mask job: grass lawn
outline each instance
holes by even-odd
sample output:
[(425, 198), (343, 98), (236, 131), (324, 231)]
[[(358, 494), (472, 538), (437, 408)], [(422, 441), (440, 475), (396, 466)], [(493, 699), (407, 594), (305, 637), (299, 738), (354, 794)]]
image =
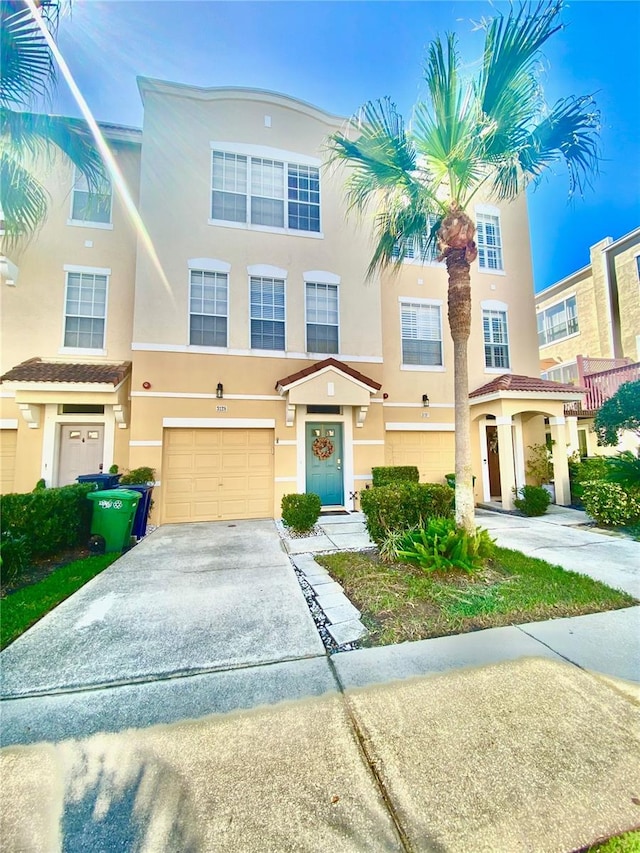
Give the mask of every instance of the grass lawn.
[(625, 853), (640, 853), (640, 831), (633, 831), (610, 839), (600, 845), (594, 846), (588, 849), (587, 853)]
[(0, 648), (4, 648), (52, 609), (115, 561), (121, 554), (112, 553), (77, 560), (59, 568), (37, 583), (19, 589), (0, 600)]
[(409, 564), (386, 564), (380, 561), (377, 552), (348, 552), (323, 555), (315, 557), (344, 588), (346, 595), (362, 611), (362, 619), (370, 632), (366, 644), (376, 646), (469, 632), (474, 630), (590, 613), (626, 607), (638, 603), (631, 595), (610, 588), (598, 581), (509, 549), (497, 548), (495, 557), (484, 570), (472, 575), (460, 572), (429, 574)]

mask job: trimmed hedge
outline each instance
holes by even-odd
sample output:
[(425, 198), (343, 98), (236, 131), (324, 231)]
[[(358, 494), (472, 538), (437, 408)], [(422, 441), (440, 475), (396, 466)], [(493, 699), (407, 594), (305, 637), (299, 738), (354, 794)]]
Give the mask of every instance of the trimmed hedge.
[(282, 519), (284, 524), (293, 531), (297, 533), (305, 533), (312, 529), (320, 516), (321, 508), (321, 499), (316, 493), (291, 493), (283, 496), (281, 501)]
[(362, 491), (360, 495), (361, 508), (366, 518), (366, 526), (372, 540), (381, 545), (390, 531), (402, 531), (426, 523), (428, 519), (435, 517), (453, 517), (454, 491), (447, 485), (428, 483), (401, 482)]
[(524, 485), (520, 490), (514, 489), (515, 497), (514, 503), (517, 509), (525, 515), (531, 517), (540, 516), (545, 514), (550, 503), (551, 499), (549, 492), (540, 486), (528, 485)]
[(585, 510), (593, 519), (600, 523), (613, 526), (623, 526), (632, 525), (640, 521), (640, 489), (626, 489), (615, 483), (609, 483), (601, 482), (584, 482), (583, 487), (583, 493), (582, 498)]
[(44, 557), (53, 555), (65, 549), (86, 543), (89, 537), (92, 507), (85, 496), (96, 488), (94, 483), (82, 483), (59, 488), (43, 489), (23, 494), (7, 494), (0, 497), (0, 536), (2, 540), (25, 538), (31, 553), (34, 557)]
[(381, 466), (372, 468), (372, 482), (374, 487), (384, 486), (400, 482), (408, 482), (419, 483), (419, 469), (415, 466)]

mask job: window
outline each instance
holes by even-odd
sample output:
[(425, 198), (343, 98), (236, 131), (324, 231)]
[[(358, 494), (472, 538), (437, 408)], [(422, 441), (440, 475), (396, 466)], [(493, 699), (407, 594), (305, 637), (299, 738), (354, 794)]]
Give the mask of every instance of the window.
[(111, 186), (108, 182), (100, 192), (90, 192), (86, 178), (76, 170), (72, 198), (71, 220), (79, 222), (106, 224), (111, 224), (112, 192)]
[(442, 366), (443, 362), (442, 355), (441, 308), (437, 305), (433, 305), (407, 302), (401, 305), (402, 364), (409, 365)]
[(324, 353), (330, 354), (339, 352), (339, 326), (338, 285), (310, 282), (306, 282), (306, 318), (307, 352)]
[(483, 323), (485, 358), (485, 367), (490, 368), (510, 368), (506, 312), (495, 310), (483, 310)]
[(576, 296), (571, 296), (563, 301), (543, 310), (537, 314), (537, 321), (539, 345), (544, 345), (567, 337), (579, 331), (576, 302)]
[(212, 156), (212, 219), (311, 232), (320, 232), (320, 198), (319, 171), (318, 167), (301, 165), (257, 157), (253, 157), (214, 150)]
[[(425, 253), (422, 252), (418, 239), (415, 236), (406, 240), (397, 241), (392, 251), (392, 258), (399, 259), (401, 246), (404, 248), (404, 260), (412, 260), (416, 259), (423, 263), (437, 263), (438, 251), (437, 243), (430, 245)], [(428, 237), (436, 222), (436, 216), (430, 214), (427, 218), (427, 227), (426, 232)]]
[(79, 272), (67, 272), (65, 307), (65, 320), (64, 347), (102, 350), (104, 346), (107, 288), (108, 275)]
[(285, 280), (262, 277), (250, 277), (250, 309), (251, 347), (255, 349), (280, 350), (285, 350)]
[(552, 368), (542, 373), (542, 378), (567, 384), (577, 384), (579, 377), (577, 363), (573, 363), (567, 364)]
[(503, 265), (500, 220), (500, 216), (482, 212), (477, 212), (476, 234), (478, 253), (478, 263), (480, 269), (491, 271), (500, 271), (504, 269)]
[(227, 347), (228, 287), (228, 276), (223, 273), (195, 270), (190, 270), (190, 336), (189, 341), (191, 345), (218, 347)]

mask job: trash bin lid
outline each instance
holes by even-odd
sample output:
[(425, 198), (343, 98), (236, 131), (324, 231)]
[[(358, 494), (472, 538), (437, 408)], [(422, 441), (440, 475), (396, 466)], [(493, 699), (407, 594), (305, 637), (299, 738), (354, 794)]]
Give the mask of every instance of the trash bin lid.
[(113, 501), (117, 496), (117, 499), (132, 502), (138, 502), (141, 496), (139, 492), (122, 488), (123, 489), (99, 490), (88, 493), (86, 497), (90, 500), (94, 501), (107, 500)]

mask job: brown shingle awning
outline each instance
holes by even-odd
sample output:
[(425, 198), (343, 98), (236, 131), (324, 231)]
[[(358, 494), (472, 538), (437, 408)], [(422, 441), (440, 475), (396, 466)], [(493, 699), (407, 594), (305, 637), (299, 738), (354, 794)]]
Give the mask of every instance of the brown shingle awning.
[(473, 391), (469, 394), (470, 398), (479, 397), (498, 392), (524, 392), (533, 393), (566, 392), (573, 395), (585, 393), (585, 389), (571, 384), (566, 384), (529, 376), (513, 374), (503, 374), (495, 378), (488, 383)]
[(96, 384), (111, 385), (117, 388), (131, 371), (131, 362), (127, 361), (113, 364), (97, 363), (78, 363), (47, 361), (39, 357), (35, 357), (17, 365), (0, 377), (0, 381), (49, 383)]
[(334, 358), (327, 358), (280, 380), (276, 382), (276, 390), (280, 391), (300, 380), (307, 378), (327, 368), (331, 367), (356, 380), (371, 388), (372, 391), (379, 391), (382, 385), (344, 363)]

